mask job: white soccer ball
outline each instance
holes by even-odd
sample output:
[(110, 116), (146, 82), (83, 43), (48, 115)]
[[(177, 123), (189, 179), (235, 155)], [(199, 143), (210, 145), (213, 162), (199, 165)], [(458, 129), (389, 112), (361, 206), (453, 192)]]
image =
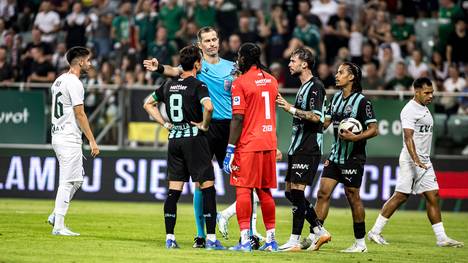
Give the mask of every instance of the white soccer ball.
[(361, 133), (363, 129), (361, 123), (357, 120), (353, 118), (346, 118), (341, 121), (338, 127), (338, 131), (340, 134), (343, 133), (345, 129), (348, 130), (357, 135)]

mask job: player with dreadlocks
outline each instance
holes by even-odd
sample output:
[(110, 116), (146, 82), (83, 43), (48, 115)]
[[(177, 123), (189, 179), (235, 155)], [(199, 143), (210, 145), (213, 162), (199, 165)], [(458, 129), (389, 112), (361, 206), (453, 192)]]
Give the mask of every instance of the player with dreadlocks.
[(232, 84), (232, 116), (228, 144), (223, 165), (225, 172), (231, 175), (230, 182), (236, 189), (236, 211), (241, 233), (241, 239), (238, 245), (230, 248), (230, 250), (243, 251), (251, 251), (252, 249), (249, 237), (250, 220), (252, 212), (252, 195), (254, 188), (260, 201), (266, 232), (266, 242), (259, 250), (276, 251), (278, 247), (275, 237), (275, 203), (269, 188), (276, 188), (276, 150), (277, 146), (275, 108), (275, 100), (278, 94), (278, 86), (277, 81), (273, 76), (266, 72), (266, 68), (260, 62), (261, 49), (253, 43), (245, 43), (240, 48), (238, 62), (241, 74)]

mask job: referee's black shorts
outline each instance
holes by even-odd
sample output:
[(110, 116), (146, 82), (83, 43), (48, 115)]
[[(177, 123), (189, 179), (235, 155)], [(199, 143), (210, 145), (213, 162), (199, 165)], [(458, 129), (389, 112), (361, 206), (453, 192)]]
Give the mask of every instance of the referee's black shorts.
[(212, 120), (210, 124), (209, 130), (205, 133), (208, 140), (209, 148), (211, 158), (216, 155), (216, 159), (221, 170), (223, 167), (223, 163), (226, 152), (226, 150), (228, 143), (230, 129), (230, 125), (231, 119), (225, 119), (223, 120)]
[(212, 156), (210, 153), (206, 136), (202, 135), (200, 136), (190, 137), (186, 138), (170, 139), (168, 147), (168, 177), (169, 181), (179, 181), (188, 182), (191, 176), (193, 182), (198, 182), (202, 183), (206, 181), (214, 181), (214, 173), (212, 163)]

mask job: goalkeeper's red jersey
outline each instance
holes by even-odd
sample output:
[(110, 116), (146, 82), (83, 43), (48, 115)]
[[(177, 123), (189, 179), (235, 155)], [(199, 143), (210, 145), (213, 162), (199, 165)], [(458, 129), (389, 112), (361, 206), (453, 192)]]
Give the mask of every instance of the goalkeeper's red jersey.
[(278, 87), (277, 80), (271, 75), (253, 66), (247, 72), (236, 79), (232, 85), (232, 113), (244, 115), (243, 127), (241, 136), (236, 146), (236, 152), (251, 152), (272, 150), (276, 150), (277, 146), (276, 125), (275, 100), (278, 94)]

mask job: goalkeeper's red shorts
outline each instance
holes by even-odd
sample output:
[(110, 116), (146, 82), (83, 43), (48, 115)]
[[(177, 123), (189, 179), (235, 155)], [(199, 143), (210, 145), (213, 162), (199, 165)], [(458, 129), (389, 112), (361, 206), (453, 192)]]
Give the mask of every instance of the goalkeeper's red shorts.
[(234, 159), (232, 163), (232, 169), (230, 181), (231, 185), (239, 187), (256, 188), (277, 188), (276, 171), (276, 150), (268, 150), (270, 151), (248, 152), (234, 153)]

